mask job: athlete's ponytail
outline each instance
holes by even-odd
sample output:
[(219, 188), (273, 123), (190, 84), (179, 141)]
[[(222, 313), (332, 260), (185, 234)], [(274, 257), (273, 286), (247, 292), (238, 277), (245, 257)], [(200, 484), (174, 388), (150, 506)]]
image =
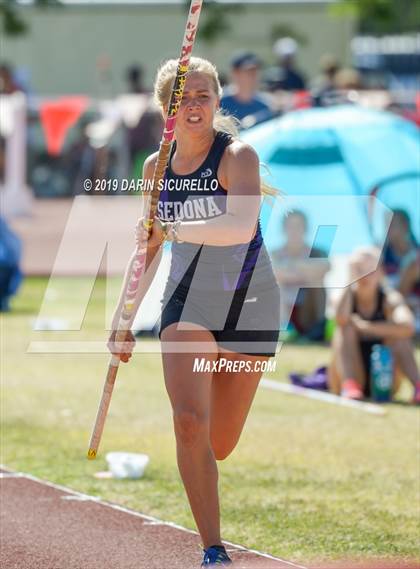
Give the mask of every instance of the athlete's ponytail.
[[(176, 59), (170, 59), (162, 64), (157, 73), (154, 86), (154, 96), (156, 104), (162, 109), (168, 106), (173, 84), (175, 80), (178, 62)], [(223, 93), (216, 67), (209, 61), (203, 58), (196, 57), (192, 57), (189, 66), (189, 73), (196, 72), (202, 73), (206, 75), (211, 79), (214, 90), (220, 99)], [(226, 132), (235, 137), (239, 137), (239, 121), (234, 117), (221, 110), (217, 110), (214, 120), (214, 127), (216, 131)], [(279, 196), (281, 192), (261, 180), (261, 192), (263, 196)]]

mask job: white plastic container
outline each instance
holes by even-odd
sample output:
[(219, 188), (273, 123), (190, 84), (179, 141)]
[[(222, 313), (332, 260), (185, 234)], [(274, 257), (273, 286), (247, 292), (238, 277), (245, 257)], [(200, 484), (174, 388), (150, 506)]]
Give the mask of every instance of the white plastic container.
[(111, 472), (113, 478), (124, 479), (122, 478), (137, 479), (142, 477), (149, 462), (149, 458), (148, 455), (142, 454), (123, 452), (110, 452), (106, 454), (109, 471)]

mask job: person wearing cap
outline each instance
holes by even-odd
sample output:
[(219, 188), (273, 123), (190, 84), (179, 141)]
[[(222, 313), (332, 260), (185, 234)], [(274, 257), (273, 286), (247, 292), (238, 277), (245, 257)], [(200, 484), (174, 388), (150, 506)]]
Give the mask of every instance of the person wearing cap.
[(295, 67), (295, 58), (298, 48), (297, 42), (292, 38), (287, 37), (277, 40), (272, 50), (278, 59), (278, 65), (269, 69), (266, 74), (265, 81), (267, 88), (271, 91), (283, 90), (286, 91), (298, 91), (305, 90), (306, 82), (304, 77)]
[(258, 91), (259, 79), (261, 65), (261, 61), (253, 52), (242, 52), (235, 55), (231, 61), (231, 84), (225, 88), (223, 96), (221, 100), (221, 108), (239, 120), (243, 128), (250, 126), (267, 119), (272, 118), (273, 114), (271, 107), (271, 102), (268, 96)]

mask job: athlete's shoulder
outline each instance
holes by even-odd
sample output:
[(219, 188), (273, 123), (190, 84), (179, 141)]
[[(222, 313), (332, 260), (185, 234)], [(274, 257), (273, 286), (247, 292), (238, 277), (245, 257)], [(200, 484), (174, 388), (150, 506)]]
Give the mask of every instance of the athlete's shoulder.
[(257, 187), (260, 192), (259, 173), (259, 160), (256, 152), (251, 146), (233, 137), (231, 142), (227, 147), (224, 153), (220, 169), (218, 173), (221, 184), (228, 191), (234, 191), (239, 188), (243, 195), (256, 192)]
[(253, 147), (246, 143), (232, 136), (231, 143), (227, 147), (225, 152), (227, 161), (230, 165), (234, 165), (239, 167), (244, 166), (248, 167), (252, 165), (259, 165), (259, 159), (257, 154)]

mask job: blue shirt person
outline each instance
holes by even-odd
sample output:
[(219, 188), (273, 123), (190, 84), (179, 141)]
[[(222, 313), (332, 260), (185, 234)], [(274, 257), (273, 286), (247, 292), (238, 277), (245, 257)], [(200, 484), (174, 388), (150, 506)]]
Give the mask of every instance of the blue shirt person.
[(287, 91), (301, 91), (306, 89), (306, 82), (305, 78), (295, 66), (295, 59), (298, 48), (297, 42), (292, 38), (286, 38), (279, 39), (274, 45), (273, 51), (278, 59), (278, 64), (274, 67), (268, 69), (265, 74), (264, 82), (269, 91), (273, 92), (278, 90)]
[(9, 311), (9, 301), (12, 295), (16, 293), (22, 279), (22, 275), (19, 266), (21, 255), (21, 244), (20, 240), (12, 231), (4, 220), (0, 216), (0, 312)]
[(257, 123), (272, 118), (273, 114), (269, 97), (265, 94), (258, 91), (261, 62), (259, 58), (254, 54), (250, 52), (242, 52), (235, 55), (231, 61), (231, 74), (232, 82), (225, 90), (221, 102), (221, 108), (231, 115), (237, 118), (241, 123), (242, 128), (252, 126)]

